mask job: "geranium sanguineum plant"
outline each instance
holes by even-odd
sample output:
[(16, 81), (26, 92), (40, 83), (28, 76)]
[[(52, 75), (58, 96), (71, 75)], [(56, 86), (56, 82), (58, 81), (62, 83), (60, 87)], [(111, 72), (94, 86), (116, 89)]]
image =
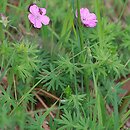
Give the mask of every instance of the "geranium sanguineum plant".
[[(84, 43), (83, 31), (81, 27), (81, 22), (83, 26), (84, 24), (84, 27), (93, 28), (96, 26), (98, 21), (96, 16), (95, 14), (90, 12), (87, 8), (80, 8), (80, 4), (79, 0), (77, 0), (77, 9), (74, 15), (75, 15), (78, 20), (77, 21), (78, 30), (77, 33), (79, 37), (80, 51), (84, 51), (84, 47), (86, 46)], [(86, 91), (89, 96), (89, 87), (88, 87), (89, 85), (85, 83), (89, 83), (89, 78), (87, 73), (88, 73), (85, 67), (84, 71), (84, 73), (85, 74), (81, 75), (84, 79), (84, 83), (83, 83), (85, 86), (87, 91)], [(86, 53), (82, 53), (81, 55), (80, 62), (84, 64), (84, 63), (86, 64), (88, 62), (86, 58)], [(82, 86), (82, 91), (84, 91), (84, 89)], [(91, 62), (90, 60), (89, 62)]]
[(29, 8), (29, 12), (30, 12), (28, 16), (28, 17), (30, 21), (33, 25), (35, 28), (41, 28), (43, 23), (43, 25), (48, 25), (50, 21), (50, 19), (46, 14), (46, 9), (45, 8), (41, 8), (39, 7), (35, 4), (31, 5)]

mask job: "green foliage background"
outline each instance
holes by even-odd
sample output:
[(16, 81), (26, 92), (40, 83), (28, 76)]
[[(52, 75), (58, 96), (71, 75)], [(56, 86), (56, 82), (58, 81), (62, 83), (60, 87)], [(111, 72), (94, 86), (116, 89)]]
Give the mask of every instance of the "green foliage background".
[[(129, 36), (130, 32), (130, 26), (128, 17), (125, 18), (126, 22), (124, 28), (123, 23), (123, 12), (127, 5), (128, 1), (116, 0), (114, 1), (112, 9), (108, 10), (104, 4), (104, 1), (100, 0), (89, 1), (87, 0), (77, 0), (63, 1), (59, 0), (47, 1), (43, 0), (39, 1), (35, 1), (40, 7), (47, 7), (47, 14), (50, 18), (51, 22), (49, 26), (43, 26), (40, 30), (34, 29), (27, 18), (28, 12), (28, 6), (34, 1), (30, 0), (20, 0), (16, 6), (14, 1), (0, 0), (0, 13), (2, 13), (8, 17), (8, 21), (0, 21), (0, 84), (0, 129), (4, 130), (17, 128), (21, 130), (42, 130), (43, 122), (47, 120), (47, 117), (51, 111), (54, 112), (54, 106), (52, 101), (50, 99), (49, 104), (50, 108), (46, 110), (45, 109), (37, 110), (36, 105), (38, 101), (35, 94), (37, 92), (35, 88), (40, 88), (55, 95), (61, 99), (57, 105), (57, 110), (56, 117), (53, 119), (49, 117), (48, 123), (51, 130), (118, 130), (123, 127), (130, 114), (130, 111), (125, 111), (128, 105), (129, 97), (119, 97), (119, 94), (124, 93), (122, 86), (126, 81), (118, 83), (114, 82), (122, 77), (127, 77), (130, 72), (130, 40)], [(75, 10), (80, 7), (86, 7), (97, 15), (98, 23), (95, 28), (85, 28), (75, 17)], [(105, 105), (113, 105), (113, 111), (109, 115)], [(5, 86), (2, 79), (6, 77), (8, 84)], [(122, 104), (123, 100), (127, 101), (127, 104), (122, 108)], [(114, 18), (117, 17), (117, 21), (111, 21), (111, 14)], [(116, 7), (118, 16), (116, 17), (114, 13)], [(33, 111), (33, 116), (29, 113)]]

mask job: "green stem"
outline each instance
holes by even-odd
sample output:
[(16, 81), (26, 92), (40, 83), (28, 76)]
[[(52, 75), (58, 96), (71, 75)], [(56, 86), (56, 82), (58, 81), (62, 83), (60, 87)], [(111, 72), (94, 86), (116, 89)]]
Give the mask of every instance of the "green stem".
[[(4, 2), (1, 2), (1, 4), (0, 13), (5, 14), (8, 1), (9, 0), (4, 0)], [(4, 31), (3, 28), (3, 24), (0, 22), (0, 41), (3, 41), (5, 37)], [(2, 19), (0, 16), (0, 20)]]
[[(79, 0), (77, 0), (77, 4), (78, 18), (78, 30), (80, 43), (80, 49), (83, 50), (84, 46), (83, 42), (83, 38), (81, 26), (80, 12), (80, 4)], [(82, 62), (84, 62), (84, 55), (82, 55)]]
[(3, 27), (2, 23), (0, 23), (0, 41), (3, 41), (5, 37)]
[[(98, 88), (97, 82), (98, 80), (98, 76), (96, 77), (94, 70), (95, 69), (91, 66), (92, 76), (93, 77), (94, 87), (96, 99), (96, 104), (95, 104), (97, 108), (98, 118), (99, 123), (102, 127), (103, 125), (103, 114), (101, 106), (101, 97), (100, 92)], [(90, 62), (91, 65), (93, 64), (92, 59), (92, 57), (91, 50), (88, 50), (89, 54)]]
[(48, 29), (59, 41), (60, 38), (58, 34), (50, 27), (48, 25)]
[(125, 10), (126, 6), (128, 2), (128, 0), (125, 0), (125, 2), (122, 10), (119, 16), (117, 24), (119, 21), (120, 21), (122, 17)]
[(100, 14), (101, 10), (100, 12), (101, 8), (101, 5), (100, 0), (95, 0), (95, 9), (98, 21), (97, 27), (99, 40), (100, 46), (101, 47), (105, 46), (104, 45), (103, 40), (104, 42), (103, 35), (103, 30), (101, 16)]
[(119, 130), (118, 126), (119, 128), (119, 116), (118, 112), (119, 114), (118, 110), (118, 106), (117, 99), (118, 101), (117, 96), (117, 92), (115, 92), (114, 95), (114, 100), (113, 104), (114, 110), (114, 123), (115, 121), (114, 126), (114, 130)]
[[(76, 77), (76, 73), (74, 68), (74, 73), (75, 71), (74, 76), (74, 80), (75, 92), (77, 96), (78, 93), (77, 84)], [(72, 49), (73, 55), (74, 56), (74, 45), (72, 45)], [(75, 59), (73, 56), (73, 65), (75, 63)]]
[(98, 91), (97, 82), (95, 74), (93, 68), (91, 67), (93, 78), (95, 90), (96, 96), (96, 104), (98, 111), (97, 109), (98, 113), (98, 117), (99, 123), (102, 127), (103, 123), (102, 112), (101, 108), (101, 104), (100, 95)]
[[(54, 43), (54, 35), (52, 33), (51, 38), (51, 57), (53, 55)], [(53, 29), (53, 25), (52, 23), (52, 27)]]

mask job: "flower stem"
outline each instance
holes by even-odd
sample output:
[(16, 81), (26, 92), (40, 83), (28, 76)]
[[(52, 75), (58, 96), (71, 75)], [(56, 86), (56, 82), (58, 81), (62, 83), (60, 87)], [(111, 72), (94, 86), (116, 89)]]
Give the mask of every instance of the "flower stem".
[[(83, 51), (84, 49), (84, 45), (82, 32), (82, 28), (80, 16), (80, 4), (79, 0), (77, 0), (77, 4), (78, 18), (78, 23), (77, 21), (78, 27), (78, 31), (79, 39), (80, 47), (80, 51)], [(87, 94), (88, 96), (89, 94), (89, 81), (86, 69), (84, 70), (84, 74), (82, 75), (84, 80), (84, 84), (86, 88)], [(83, 65), (86, 61), (86, 57), (85, 52), (81, 54), (81, 63), (83, 63)], [(83, 86), (82, 88), (82, 93), (83, 91)]]
[(101, 1), (99, 0), (95, 0), (95, 11), (97, 16), (98, 22), (97, 28), (99, 40), (100, 46), (101, 48), (104, 47), (104, 42), (103, 29), (102, 22), (103, 24), (100, 13), (101, 11), (100, 12), (101, 8)]

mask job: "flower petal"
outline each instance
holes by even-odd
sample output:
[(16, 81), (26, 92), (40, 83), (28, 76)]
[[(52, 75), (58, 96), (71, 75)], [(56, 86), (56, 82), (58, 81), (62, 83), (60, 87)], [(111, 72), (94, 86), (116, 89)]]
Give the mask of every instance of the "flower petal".
[(30, 21), (30, 22), (34, 24), (35, 22), (35, 20), (34, 15), (30, 14), (29, 13), (28, 18)]
[(37, 15), (39, 12), (39, 7), (36, 5), (34, 4), (30, 6), (29, 10), (33, 15)]
[(50, 21), (50, 18), (47, 16), (46, 15), (42, 15), (40, 18), (40, 20), (44, 25), (48, 25)]
[(82, 8), (81, 7), (80, 12), (81, 19), (85, 19), (88, 15), (90, 13), (88, 9), (86, 8)]
[(95, 14), (94, 13), (90, 13), (89, 15), (89, 19), (94, 20), (98, 19), (97, 18)]
[(88, 9), (86, 8), (81, 8), (80, 11), (81, 16), (82, 14), (85, 15), (89, 14), (90, 13)]
[(96, 26), (97, 23), (95, 22), (88, 22), (88, 23), (84, 25), (87, 27), (91, 27), (91, 28)]
[(36, 19), (34, 25), (35, 28), (41, 28), (42, 26), (42, 25), (41, 21)]
[[(89, 10), (86, 8), (81, 8), (80, 10), (80, 14), (81, 18), (85, 17), (89, 14)], [(76, 9), (76, 17), (78, 17), (78, 11)]]

